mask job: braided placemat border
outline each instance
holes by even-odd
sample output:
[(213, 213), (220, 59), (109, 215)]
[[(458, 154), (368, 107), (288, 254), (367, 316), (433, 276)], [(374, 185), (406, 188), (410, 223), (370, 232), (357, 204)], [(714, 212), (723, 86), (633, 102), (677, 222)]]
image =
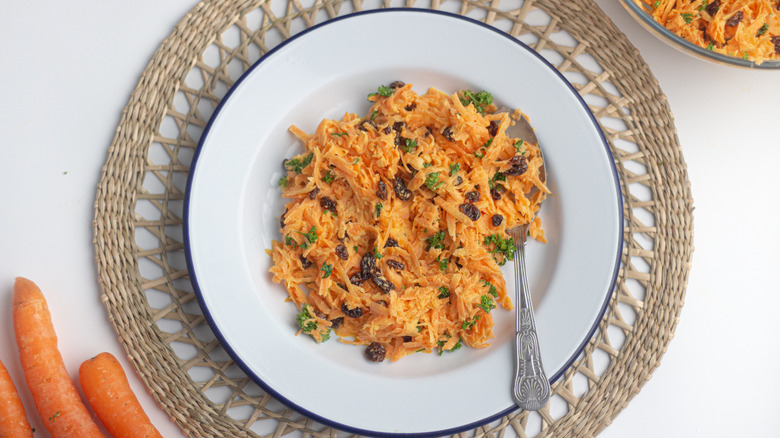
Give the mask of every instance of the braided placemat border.
[(553, 387), (554, 396), (549, 406), (537, 413), (517, 412), (462, 435), (491, 436), (513, 431), (519, 436), (595, 436), (621, 411), (651, 376), (671, 340), (682, 307), (693, 248), (693, 202), (684, 161), (666, 98), (639, 53), (591, 0), (444, 1), (418, 2), (318, 0), (203, 0), (183, 18), (153, 56), (123, 112), (103, 170), (95, 201), (94, 239), (100, 286), (108, 314), (132, 363), (158, 402), (188, 436), (280, 436), (293, 431), (315, 436), (336, 436), (337, 431), (316, 423), (279, 404), (250, 381), (224, 353), (197, 306), (184, 261), (181, 229), (187, 170), (202, 129), (216, 105), (238, 76), (264, 53), (297, 32), (325, 20), (357, 10), (400, 6), (446, 10), (479, 19), (519, 38), (551, 61), (579, 90), (600, 123), (614, 155), (624, 197), (625, 243), (618, 283), (600, 327), (580, 357)]

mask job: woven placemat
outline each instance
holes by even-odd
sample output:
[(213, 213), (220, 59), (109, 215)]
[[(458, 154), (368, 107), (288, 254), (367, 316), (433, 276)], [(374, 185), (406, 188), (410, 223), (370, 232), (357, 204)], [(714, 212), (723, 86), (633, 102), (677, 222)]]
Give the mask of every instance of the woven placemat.
[(335, 436), (338, 432), (308, 419), (280, 404), (254, 384), (231, 360), (212, 333), (199, 308), (187, 275), (182, 234), (182, 213), (188, 169), (202, 130), (214, 109), (236, 79), (264, 53), (296, 33), (328, 19), (358, 10), (400, 6), (443, 10), (473, 17), (515, 36), (544, 56), (575, 85), (597, 118), (612, 148), (624, 195), (625, 243), (618, 283), (605, 316), (583, 353), (554, 385), (552, 402), (538, 413), (516, 412), (462, 436), (492, 436), (514, 431), (519, 436), (593, 436), (605, 428), (651, 376), (671, 340), (682, 307), (693, 248), (692, 200), (686, 169), (667, 101), (650, 71), (633, 46), (591, 0), (439, 1), (419, 2), (316, 0), (204, 0), (188, 13), (154, 54), (123, 112), (103, 170), (95, 204), (94, 239), (102, 298), (128, 357), (158, 402), (188, 436), (231, 437), (281, 436), (294, 430), (315, 437)]

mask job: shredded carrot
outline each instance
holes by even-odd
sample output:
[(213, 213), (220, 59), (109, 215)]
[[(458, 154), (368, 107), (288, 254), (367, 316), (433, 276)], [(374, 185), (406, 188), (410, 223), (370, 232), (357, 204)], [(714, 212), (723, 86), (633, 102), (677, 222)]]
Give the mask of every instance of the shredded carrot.
[(32, 438), (33, 434), (22, 403), (18, 393), (9, 373), (0, 360), (0, 438)]
[[(463, 90), (451, 96), (434, 88), (419, 96), (409, 84), (395, 84), (395, 90), (385, 87), (385, 95), (372, 94), (369, 98), (373, 103), (365, 119), (349, 113), (340, 120), (323, 120), (311, 135), (292, 125), (290, 131), (304, 142), (306, 152), (285, 162), (287, 173), (280, 182), (283, 196), (290, 199), (281, 220), (282, 241), (275, 241), (271, 249), (273, 281), (285, 284), (289, 300), (298, 305), (300, 330), (320, 342), (327, 340), (332, 329), (343, 343), (383, 347), (386, 357), (394, 361), (416, 352), (453, 351), (463, 345), (479, 348), (488, 346), (493, 334), (491, 311), (497, 303), (507, 310), (513, 309), (499, 266), (513, 257), (511, 240), (506, 233), (507, 228), (530, 222), (549, 190), (538, 177), (542, 159), (537, 145), (510, 138), (505, 132), (515, 121), (509, 113), (497, 112), (489, 94), (477, 94)], [(533, 227), (536, 238), (545, 239), (538, 221)]]
[(103, 424), (114, 438), (158, 438), (162, 436), (151, 422), (132, 390), (123, 369), (118, 361), (112, 354), (105, 352), (83, 362), (78, 370), (81, 384), (89, 403)]
[(633, 0), (654, 17), (656, 21), (679, 36), (699, 46), (718, 53), (741, 58), (760, 64), (766, 60), (780, 59), (780, 0)]
[(30, 280), (20, 277), (15, 280), (13, 299), (13, 322), (20, 359), (27, 384), (42, 422), (53, 438), (76, 438), (103, 437), (82, 401), (66, 369), (61, 355), (57, 347), (57, 339), (46, 300), (38, 286)]

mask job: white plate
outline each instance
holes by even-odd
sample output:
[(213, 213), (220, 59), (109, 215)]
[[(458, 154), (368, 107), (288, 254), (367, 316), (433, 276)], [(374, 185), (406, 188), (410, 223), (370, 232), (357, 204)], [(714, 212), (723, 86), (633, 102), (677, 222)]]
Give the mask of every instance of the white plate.
[[(332, 20), (291, 38), (254, 65), (230, 91), (207, 126), (191, 171), (185, 214), (185, 234), (190, 271), (203, 311), (224, 346), (244, 371), (278, 399), (309, 416), (337, 428), (363, 434), (443, 435), (475, 427), (514, 410), (511, 396), (513, 313), (494, 309), (496, 336), (488, 349), (463, 349), (447, 355), (416, 354), (395, 363), (370, 363), (364, 359), (362, 348), (331, 341), (318, 345), (307, 336), (296, 336), (296, 307), (283, 301), (287, 291), (270, 280), (270, 258), (264, 252), (279, 235), (278, 224), (283, 205), (277, 183), (282, 174), (281, 160), (304, 151), (302, 146), (287, 130), (292, 123), (311, 133), (322, 118), (341, 118), (346, 111), (364, 115), (368, 110), (367, 94), (397, 79), (413, 84), (419, 94), (432, 86), (451, 93), (462, 88), (491, 91), (499, 105), (522, 109), (530, 118), (546, 154), (548, 179), (554, 195), (543, 203), (542, 216), (549, 244), (530, 243), (527, 252), (530, 286), (533, 291), (543, 362), (552, 380), (556, 380), (576, 357), (595, 330), (615, 283), (622, 244), (622, 209), (617, 177), (608, 147), (591, 113), (569, 83), (552, 67), (528, 47), (486, 25), (451, 14), (420, 10), (386, 10), (361, 13)], [(514, 286), (509, 263), (504, 272), (510, 292)]]

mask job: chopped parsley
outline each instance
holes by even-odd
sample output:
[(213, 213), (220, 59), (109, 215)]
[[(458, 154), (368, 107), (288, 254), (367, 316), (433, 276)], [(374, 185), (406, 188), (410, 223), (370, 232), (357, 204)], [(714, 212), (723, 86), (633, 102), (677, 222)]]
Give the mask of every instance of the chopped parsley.
[(343, 132), (339, 133), (331, 133), (332, 136), (337, 136), (341, 137), (346, 136), (349, 134), (346, 132)]
[(450, 169), (449, 176), (451, 177), (458, 173), (457, 172), (461, 170), (461, 168), (460, 163), (450, 164)]
[(660, 5), (660, 1), (655, 1), (654, 4), (654, 8), (658, 8)]
[(436, 190), (445, 184), (439, 181), (439, 172), (432, 172), (426, 176), (425, 186), (432, 190)]
[(334, 181), (335, 177), (335, 176), (332, 172), (332, 170), (328, 170), (325, 174), (321, 179), (323, 181), (327, 183), (330, 183)]
[(383, 204), (381, 203), (376, 203), (375, 207), (376, 217), (379, 217), (383, 208)]
[(285, 244), (288, 246), (293, 246), (294, 250), (298, 248), (298, 243), (289, 235), (285, 237)]
[(289, 179), (288, 179), (287, 175), (285, 175), (281, 177), (278, 183), (279, 186), (285, 188), (286, 188), (289, 183)]
[(746, 60), (750, 59), (748, 58), (748, 54), (747, 52), (743, 52), (743, 56), (741, 57), (745, 60)]
[(373, 121), (378, 113), (378, 110), (374, 110), (374, 112), (373, 110), (370, 117), (370, 121)]
[(311, 312), (312, 305), (308, 304), (304, 304), (301, 310), (297, 315), (296, 320), (303, 333), (313, 336), (313, 333), (319, 331), (321, 342), (327, 341), (330, 337), (330, 327), (323, 327), (326, 331), (322, 333), (322, 328), (319, 326)]
[(520, 152), (521, 148), (524, 144), (524, 140), (520, 139), (514, 145), (515, 149), (519, 152)]
[(495, 182), (500, 181), (506, 181), (506, 177), (503, 173), (499, 172), (497, 172), (488, 182), (491, 189), (495, 187)]
[(326, 272), (325, 273), (322, 278), (327, 278), (332, 274), (333, 266), (332, 264), (328, 264), (327, 262), (323, 262), (323, 265), (320, 270), (324, 272)]
[(438, 262), (439, 268), (442, 272), (446, 272), (450, 261), (447, 259), (441, 259), (439, 255), (436, 260)]
[(443, 241), (445, 237), (445, 231), (440, 231), (427, 238), (426, 237), (427, 249), (435, 248), (444, 249)]
[(391, 87), (384, 85), (382, 85), (378, 87), (377, 92), (368, 94), (368, 98), (370, 98), (377, 95), (384, 97), (388, 97), (392, 95), (393, 91)]
[(498, 298), (497, 288), (489, 282), (485, 280), (482, 280), (482, 284), (489, 287), (489, 291), (488, 293), (494, 297)]
[(377, 247), (378, 246), (374, 246), (373, 251), (372, 249), (372, 254), (376, 259), (380, 259), (384, 257), (379, 251)]
[(765, 34), (768, 31), (769, 27), (768, 23), (766, 23), (758, 30), (757, 35), (757, 36), (761, 36)]
[(480, 159), (484, 157), (485, 153), (479, 150), (477, 151), (475, 151), (473, 155), (475, 157)]
[(442, 286), (438, 288), (440, 293), (439, 292), (438, 298), (447, 298), (450, 296), (450, 292), (448, 288), (444, 286)]
[(481, 303), (477, 306), (482, 309), (487, 313), (488, 313), (496, 307), (495, 301), (488, 295), (482, 295), (480, 299)]
[(310, 154), (303, 158), (298, 158), (292, 159), (284, 163), (285, 168), (289, 170), (293, 171), (297, 174), (300, 174), (304, 168), (310, 164), (313, 158), (314, 154), (310, 152)]
[(356, 252), (358, 252), (358, 247), (357, 245), (353, 245), (353, 250)]
[(467, 330), (471, 328), (481, 317), (480, 315), (476, 315), (471, 319), (464, 320), (462, 324), (462, 328), (463, 330)]
[(360, 159), (361, 158), (357, 158), (353, 161), (353, 165), (355, 165), (359, 163)]
[(443, 348), (447, 341), (442, 340), (437, 342), (437, 346), (439, 347), (439, 353), (437, 353), (441, 356), (442, 355), (444, 351), (453, 352), (461, 348), (462, 347), (462, 343), (460, 339), (459, 339), (457, 343), (450, 349), (448, 350), (444, 350), (444, 348)]
[(486, 148), (485, 149), (490, 147), (493, 141), (493, 138), (489, 138), (482, 146), (482, 148)]
[(484, 115), (485, 108), (493, 103), (493, 96), (489, 93), (485, 91), (482, 91), (475, 93), (469, 90), (461, 90), (460, 95), (460, 101), (464, 106), (468, 106), (469, 104), (473, 104), (475, 108), (479, 113)]
[(411, 153), (418, 145), (418, 144), (417, 140), (405, 139), (405, 143), (401, 146), (403, 150), (407, 152), (407, 153)]
[(706, 10), (706, 9), (708, 6), (708, 1), (706, 0), (704, 0), (701, 5), (700, 5), (698, 9), (699, 11)]
[(308, 232), (304, 233), (297, 231), (296, 232), (304, 236), (307, 241), (301, 244), (304, 249), (308, 248), (311, 244), (315, 243), (318, 239), (317, 231), (316, 226), (312, 226)]
[(686, 23), (690, 23), (693, 21), (694, 15), (691, 13), (682, 13), (680, 15)]
[(714, 50), (714, 44), (713, 42), (709, 42), (709, 43), (706, 49), (712, 51)]
[(483, 243), (488, 246), (492, 244), (494, 248), (489, 252), (496, 254), (502, 254), (504, 258), (500, 261), (496, 260), (500, 266), (503, 266), (507, 260), (514, 260), (514, 254), (515, 248), (514, 243), (511, 237), (505, 239), (497, 234), (491, 234), (493, 235), (486, 236)]

